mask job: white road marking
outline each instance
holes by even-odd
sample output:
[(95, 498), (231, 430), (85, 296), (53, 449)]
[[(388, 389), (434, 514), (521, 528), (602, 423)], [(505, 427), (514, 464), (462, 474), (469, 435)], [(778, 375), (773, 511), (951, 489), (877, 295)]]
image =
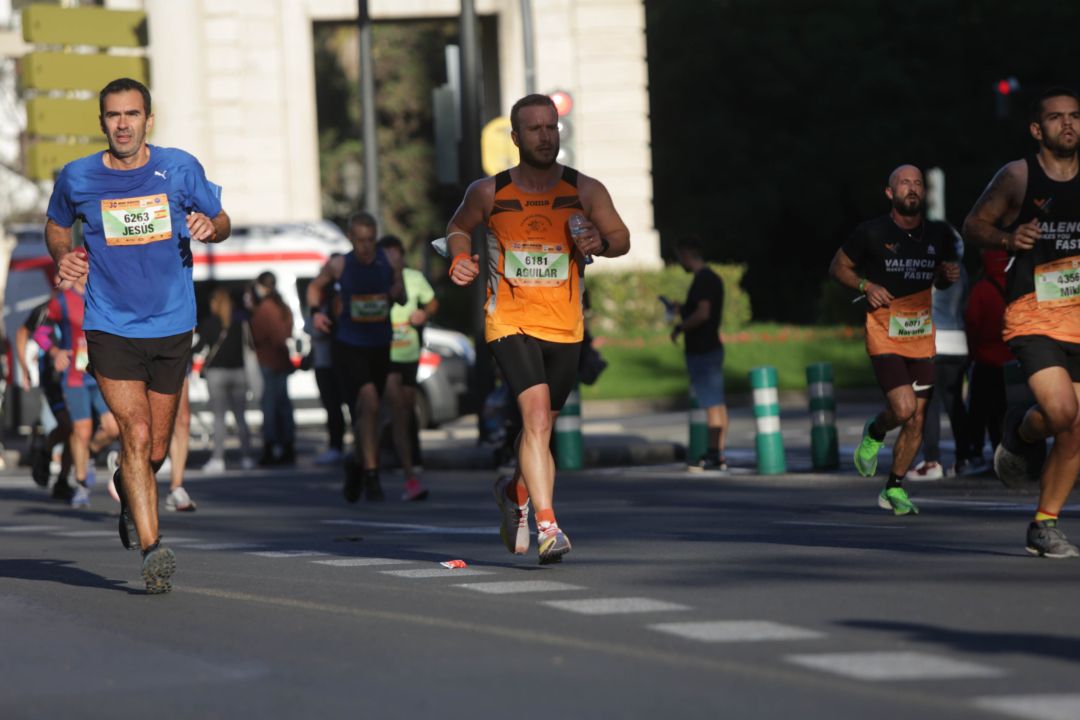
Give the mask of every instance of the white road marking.
[(185, 546), (185, 549), (191, 549), (211, 551), (232, 550), (254, 550), (263, 546), (247, 543), (233, 543), (225, 542), (223, 543), (203, 543)]
[(12, 526), (0, 527), (0, 532), (10, 532), (15, 533), (28, 532), (41, 532), (62, 529), (62, 526), (48, 525), (18, 525)]
[(248, 552), (247, 554), (261, 557), (272, 558), (286, 558), (309, 557), (326, 555), (325, 552), (310, 550), (279, 550), (277, 551), (258, 551)]
[(785, 625), (769, 621), (751, 621), (720, 621), (665, 623), (648, 625), (650, 629), (672, 634), (689, 639), (707, 642), (748, 642), (816, 639), (825, 636), (817, 631)]
[(451, 535), (487, 535), (498, 534), (498, 528), (493, 526), (473, 527), (458, 527), (369, 521), (346, 519), (321, 520), (323, 524), (356, 526), (378, 528), (393, 530), (404, 533)]
[(312, 563), (340, 567), (356, 567), (400, 564), (407, 564), (414, 561), (389, 558), (335, 558), (333, 559), (315, 560), (311, 561)]
[(71, 531), (51, 533), (53, 535), (58, 537), (81, 538), (104, 537), (109, 537), (118, 536), (116, 530), (84, 530), (80, 531)]
[(1001, 669), (965, 661), (951, 659), (927, 653), (910, 651), (877, 651), (878, 652), (830, 653), (807, 655), (788, 655), (785, 660), (806, 667), (856, 679), (874, 681), (890, 681), (982, 677), (996, 677), (1006, 674)]
[(430, 568), (399, 570), (388, 570), (380, 571), (380, 573), (399, 577), (414, 579), (418, 579), (440, 577), (458, 577), (488, 575), (493, 573), (489, 571), (477, 570), (469, 568), (449, 569), (448, 568)]
[(1039, 695), (987, 696), (975, 698), (973, 704), (982, 709), (1022, 718), (1041, 720), (1045, 718), (1080, 718), (1080, 694), (1043, 694)]
[(543, 592), (552, 592), (578, 590), (585, 589), (580, 586), (560, 582), (536, 580), (537, 581), (515, 581), (472, 583), (461, 584), (456, 586), (463, 588), (489, 594), (505, 594)]
[(883, 525), (864, 523), (826, 522), (808, 521), (794, 521), (781, 520), (772, 522), (773, 524), (803, 526), (826, 527), (862, 528), (873, 529), (884, 529), (889, 530), (904, 529), (910, 526), (905, 525)]
[(567, 600), (554, 600), (544, 601), (543, 604), (559, 609), (586, 615), (602, 615), (678, 611), (690, 610), (688, 606), (675, 603), (638, 597), (627, 597), (623, 598), (598, 598)]

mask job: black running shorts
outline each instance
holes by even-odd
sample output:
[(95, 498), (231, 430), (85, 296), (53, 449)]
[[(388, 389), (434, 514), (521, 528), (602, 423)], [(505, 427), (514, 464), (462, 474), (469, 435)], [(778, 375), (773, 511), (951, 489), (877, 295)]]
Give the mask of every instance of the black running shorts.
[(397, 362), (391, 362), (389, 368), (389, 373), (394, 374), (399, 374), (401, 377), (401, 382), (402, 386), (416, 388), (417, 386), (418, 362), (405, 363)]
[(911, 385), (917, 398), (927, 398), (931, 396), (935, 378), (935, 366), (932, 358), (910, 358), (894, 354), (870, 355), (871, 363), (877, 380), (884, 393), (904, 385)]
[(580, 354), (582, 343), (558, 343), (542, 340), (523, 334), (508, 335), (487, 345), (496, 360), (515, 398), (528, 388), (540, 384), (549, 385), (551, 409), (557, 411), (561, 409), (577, 380)]
[(173, 395), (179, 393), (191, 364), (193, 332), (189, 331), (177, 335), (160, 338), (127, 338), (100, 331), (87, 330), (86, 335), (90, 367), (93, 373), (112, 380), (135, 380), (145, 382), (148, 389), (161, 394)]
[(333, 363), (344, 398), (351, 408), (356, 406), (360, 390), (364, 385), (374, 384), (379, 396), (383, 394), (387, 375), (390, 367), (390, 345), (367, 347), (356, 346), (335, 340), (333, 347)]
[(1080, 344), (1065, 342), (1041, 335), (1018, 336), (1008, 342), (1008, 347), (1019, 361), (1026, 378), (1030, 377), (1041, 370), (1051, 367), (1063, 367), (1069, 374), (1073, 383), (1080, 382)]

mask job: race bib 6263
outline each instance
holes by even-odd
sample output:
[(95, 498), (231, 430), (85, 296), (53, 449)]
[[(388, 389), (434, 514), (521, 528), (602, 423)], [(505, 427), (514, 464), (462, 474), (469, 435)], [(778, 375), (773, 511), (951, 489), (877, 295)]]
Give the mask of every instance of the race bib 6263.
[(101, 200), (102, 225), (107, 245), (112, 246), (141, 245), (172, 238), (171, 217), (168, 196), (163, 193), (153, 195), (131, 198)]

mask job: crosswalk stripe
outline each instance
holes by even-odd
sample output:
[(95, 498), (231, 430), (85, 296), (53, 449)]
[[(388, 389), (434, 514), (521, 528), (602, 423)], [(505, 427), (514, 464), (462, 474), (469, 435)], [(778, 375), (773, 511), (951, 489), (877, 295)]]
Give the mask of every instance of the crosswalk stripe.
[(251, 551), (246, 554), (268, 558), (291, 558), (308, 557), (325, 555), (325, 552), (310, 550), (277, 550), (275, 551)]
[(393, 576), (414, 579), (419, 579), (439, 577), (457, 577), (487, 575), (493, 574), (489, 571), (479, 570), (468, 568), (451, 569), (443, 568), (425, 568), (421, 569), (391, 570), (379, 571), (380, 573)]
[(787, 661), (809, 668), (856, 679), (874, 681), (890, 681), (982, 677), (995, 677), (1005, 674), (1002, 669), (915, 651), (877, 651), (875, 652), (829, 653), (806, 655), (791, 655), (786, 657)]
[(373, 566), (397, 564), (407, 564), (414, 561), (389, 558), (335, 558), (333, 559), (313, 560), (312, 563), (341, 567), (352, 567)]
[(577, 590), (584, 589), (580, 586), (560, 582), (536, 580), (537, 581), (509, 581), (460, 584), (456, 586), (463, 588), (489, 594), (505, 594), (543, 592), (553, 592)]
[(1046, 718), (1080, 718), (1080, 694), (1034, 694), (1032, 695), (997, 696), (986, 696), (975, 698), (972, 703), (981, 709), (992, 711), (1020, 718), (1028, 718), (1039, 720)]
[(639, 597), (626, 597), (622, 598), (599, 598), (564, 600), (553, 600), (543, 601), (543, 604), (559, 609), (586, 615), (601, 615), (677, 611), (690, 610), (688, 606), (675, 603)]
[(665, 623), (648, 625), (650, 629), (672, 634), (689, 639), (707, 642), (749, 642), (815, 639), (824, 637), (823, 633), (816, 631), (768, 621), (748, 620), (750, 621), (716, 621)]

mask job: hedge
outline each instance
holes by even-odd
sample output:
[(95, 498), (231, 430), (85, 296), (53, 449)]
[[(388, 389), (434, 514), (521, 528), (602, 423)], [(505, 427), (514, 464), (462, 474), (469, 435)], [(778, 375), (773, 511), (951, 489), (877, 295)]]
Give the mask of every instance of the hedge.
[[(588, 316), (589, 330), (594, 335), (635, 335), (650, 334), (669, 326), (665, 321), (664, 307), (656, 296), (663, 295), (680, 303), (684, 301), (693, 277), (677, 265), (671, 265), (659, 270), (644, 270), (587, 274), (586, 283), (591, 311)], [(721, 277), (726, 288), (721, 329), (726, 333), (736, 332), (746, 326), (752, 318), (750, 298), (740, 285), (746, 269), (745, 265), (710, 263), (710, 267)]]

